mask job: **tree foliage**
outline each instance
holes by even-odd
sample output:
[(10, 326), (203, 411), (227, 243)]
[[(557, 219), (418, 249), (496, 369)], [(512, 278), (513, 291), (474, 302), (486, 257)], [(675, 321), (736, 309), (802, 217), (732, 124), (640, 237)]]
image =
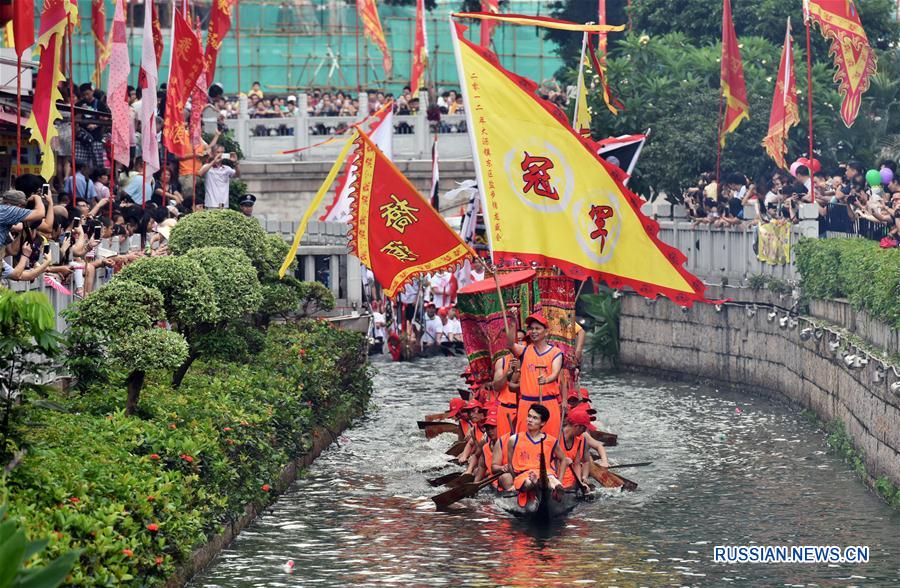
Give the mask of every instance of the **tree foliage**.
[(184, 257), (197, 262), (211, 281), (215, 301), (218, 311), (217, 320), (234, 320), (256, 311), (262, 300), (259, 281), (256, 272), (246, 254), (238, 249), (222, 247), (205, 247), (189, 251)]
[(181, 219), (173, 229), (169, 241), (169, 249), (176, 255), (183, 255), (192, 249), (204, 247), (229, 247), (241, 250), (247, 255), (261, 275), (267, 266), (266, 259), (265, 233), (257, 220), (231, 210), (207, 210), (188, 215)]
[[(630, 186), (641, 194), (664, 191), (674, 199), (703, 172), (716, 169), (716, 132), (720, 90), (722, 0), (645, 0), (632, 3), (633, 33), (613, 33), (610, 38), (607, 78), (626, 110), (615, 117), (606, 109), (599, 91), (591, 92), (592, 132), (595, 138), (652, 131)], [(871, 87), (863, 96), (860, 113), (852, 129), (845, 128), (839, 114), (841, 99), (833, 79), (834, 70), (825, 40), (816, 30), (813, 35), (814, 150), (826, 169), (854, 157), (874, 165), (880, 157), (896, 157), (900, 142), (900, 53), (889, 45), (897, 40), (898, 27), (888, 0), (862, 0), (859, 4), (863, 24), (878, 56), (878, 73), (871, 78)], [(733, 0), (733, 13), (741, 50), (751, 116), (727, 137), (721, 161), (722, 173), (741, 172), (754, 179), (774, 171), (774, 164), (761, 146), (767, 128), (787, 16), (793, 16), (794, 57), (800, 104), (800, 124), (791, 130), (788, 142), (788, 162), (808, 153), (805, 37), (798, 5), (771, 0)], [(564, 82), (575, 83), (581, 36), (555, 30), (547, 35), (556, 42), (568, 68), (557, 72)], [(596, 3), (589, 0), (565, 0), (554, 4), (554, 16), (583, 22), (596, 12)], [(609, 2), (609, 24), (623, 24), (627, 18), (621, 6)]]

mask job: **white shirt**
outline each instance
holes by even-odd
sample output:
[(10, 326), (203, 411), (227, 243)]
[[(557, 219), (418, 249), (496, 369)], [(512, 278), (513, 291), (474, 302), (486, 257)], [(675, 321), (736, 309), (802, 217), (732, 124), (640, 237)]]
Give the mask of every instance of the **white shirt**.
[(484, 279), (485, 274), (484, 270), (477, 270), (473, 269), (471, 272), (471, 279), (473, 282), (480, 281)]
[(451, 295), (450, 291), (451, 285), (451, 275), (447, 272), (441, 272), (433, 275), (430, 280), (429, 285), (435, 304), (438, 308), (448, 306), (451, 302)]
[(373, 338), (382, 338), (382, 340), (386, 339), (386, 335), (385, 328), (378, 325), (381, 324), (382, 325), (386, 323), (385, 315), (380, 312), (374, 311), (372, 312), (373, 322)]
[(426, 314), (424, 326), (424, 332), (422, 340), (422, 345), (436, 345), (442, 340), (443, 326), (441, 318), (436, 315), (429, 319)]
[(448, 322), (444, 327), (444, 332), (449, 335), (462, 334), (461, 325), (461, 321), (457, 318), (448, 318)]
[(400, 302), (404, 304), (413, 304), (417, 301), (418, 293), (418, 285), (415, 281), (406, 284), (400, 294)]
[(210, 167), (205, 174), (205, 208), (210, 209), (219, 208), (221, 204), (224, 208), (229, 208), (229, 190), (230, 178), (237, 174), (234, 168), (224, 165), (218, 167)]

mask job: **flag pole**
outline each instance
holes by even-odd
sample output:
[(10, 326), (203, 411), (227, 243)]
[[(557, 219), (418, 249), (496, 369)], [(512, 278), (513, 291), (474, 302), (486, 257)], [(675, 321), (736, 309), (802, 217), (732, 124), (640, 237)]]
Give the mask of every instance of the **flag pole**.
[(356, 65), (355, 63), (356, 76), (357, 94), (361, 93), (360, 61), (360, 49), (359, 44), (360, 28), (359, 6), (357, 2), (356, 13), (355, 38), (356, 50)]
[(110, 146), (111, 165), (110, 172), (110, 181), (109, 214), (111, 220), (113, 216), (113, 204), (115, 197), (116, 176), (115, 143), (111, 141)]
[(142, 185), (141, 187), (142, 209), (146, 209), (146, 161), (142, 161)]
[(237, 78), (237, 95), (239, 96), (242, 88), (241, 81), (241, 61), (240, 38), (240, 0), (235, 1), (235, 28), (236, 50)]
[[(600, 33), (598, 36), (598, 48), (601, 53), (601, 63), (606, 64), (606, 56), (608, 41), (607, 33)], [(607, 25), (606, 12), (606, 0), (599, 0), (598, 9), (598, 24), (603, 25)], [(583, 54), (582, 56), (582, 62), (583, 60)]]
[(72, 181), (72, 206), (75, 207), (76, 203), (77, 190), (76, 177), (76, 150), (75, 146), (76, 136), (75, 111), (75, 97), (74, 92), (73, 69), (72, 47), (73, 41), (73, 25), (71, 19), (71, 15), (67, 13), (67, 22), (66, 33), (68, 40), (67, 46), (68, 56), (68, 67), (71, 128), (71, 169), (70, 169)]
[(587, 85), (584, 81), (584, 60), (586, 48), (589, 42), (589, 33), (584, 31), (579, 63), (579, 70), (576, 87), (577, 89), (575, 106), (573, 114), (572, 126), (580, 135), (578, 116), (581, 99), (581, 91), (582, 85), (583, 83), (586, 89)]
[(17, 85), (17, 100), (16, 123), (16, 143), (17, 147), (16, 154), (16, 176), (18, 177), (21, 173), (21, 93), (21, 80), (22, 70), (21, 55), (17, 50), (17, 73), (16, 77)]
[(808, 113), (808, 125), (809, 147), (808, 155), (810, 165), (808, 168), (810, 179), (809, 198), (811, 203), (815, 201), (814, 196), (813, 165), (814, 157), (813, 148), (814, 144), (813, 125), (813, 99), (811, 45), (811, 28), (809, 12), (807, 7), (805, 16), (807, 55), (807, 81), (808, 87), (807, 91)]

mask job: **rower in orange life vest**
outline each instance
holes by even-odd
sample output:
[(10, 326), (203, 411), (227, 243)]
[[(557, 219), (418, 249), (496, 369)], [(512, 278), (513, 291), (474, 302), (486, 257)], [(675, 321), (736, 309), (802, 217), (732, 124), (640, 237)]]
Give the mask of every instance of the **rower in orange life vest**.
[(485, 432), (485, 441), (482, 446), (482, 454), (475, 481), (503, 472), (502, 476), (493, 482), (494, 487), (500, 490), (510, 490), (513, 485), (512, 469), (508, 462), (507, 448), (509, 439), (509, 433), (499, 437), (499, 413), (493, 409), (488, 412), (483, 425)]
[(466, 401), (461, 398), (454, 398), (450, 400), (449, 406), (450, 408), (447, 413), (447, 417), (458, 421), (461, 431), (462, 438), (468, 433), (470, 425), (467, 412), (465, 412)]
[(494, 364), (494, 373), (492, 386), (499, 404), (497, 419), (497, 435), (501, 437), (514, 431), (518, 409), (517, 392), (519, 391), (520, 367), (519, 359), (506, 355), (497, 359)]
[(560, 430), (560, 389), (558, 380), (563, 366), (563, 352), (548, 342), (547, 337), (549, 333), (548, 323), (541, 313), (533, 313), (525, 320), (530, 344), (524, 345), (516, 342), (514, 333), (507, 331), (508, 347), (521, 362), (520, 391), (517, 414), (516, 430), (522, 433), (526, 428), (526, 415), (532, 403), (539, 402), (548, 409), (550, 415), (544, 430), (551, 434), (558, 435)]
[(555, 437), (543, 432), (549, 417), (549, 409), (538, 403), (533, 403), (529, 408), (526, 419), (526, 430), (512, 435), (509, 439), (507, 451), (507, 459), (512, 468), (513, 486), (521, 492), (519, 499), (522, 506), (526, 506), (528, 499), (525, 494), (532, 490), (536, 490), (540, 482), (540, 460), (543, 453), (548, 475), (549, 487), (554, 490), (561, 485), (555, 474), (550, 460), (554, 459), (558, 462), (555, 472), (564, 476), (567, 468), (567, 459)]
[[(595, 415), (597, 411), (591, 407), (588, 391), (584, 388), (580, 388), (579, 392), (571, 391), (568, 398), (568, 403), (569, 411), (583, 410), (591, 417), (591, 421), (595, 420)], [(608, 468), (609, 466), (607, 455), (604, 444), (590, 435), (590, 431), (596, 431), (595, 427), (588, 430), (582, 434), (587, 450), (594, 449), (599, 455), (600, 459), (598, 463), (601, 467)], [(588, 463), (588, 472), (590, 472), (590, 463)], [(583, 476), (582, 480), (588, 479)]]
[(568, 467), (560, 479), (563, 487), (567, 489), (579, 486), (586, 492), (590, 490), (587, 484), (590, 473), (590, 456), (586, 442), (585, 431), (596, 431), (596, 427), (590, 422), (595, 418), (588, 411), (587, 405), (582, 404), (566, 414), (566, 422), (563, 428), (562, 443), (562, 448), (567, 460)]
[(465, 409), (469, 414), (469, 420), (471, 425), (466, 436), (467, 445), (457, 459), (459, 464), (468, 466), (465, 473), (470, 474), (474, 474), (481, 452), (481, 444), (484, 437), (484, 432), (482, 425), (485, 419), (487, 412), (486, 407), (479, 401), (474, 399), (465, 405)]

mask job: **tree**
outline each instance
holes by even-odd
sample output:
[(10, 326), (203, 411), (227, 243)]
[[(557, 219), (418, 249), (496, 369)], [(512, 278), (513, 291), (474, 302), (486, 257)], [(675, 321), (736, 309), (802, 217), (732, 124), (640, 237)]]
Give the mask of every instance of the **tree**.
[(82, 349), (82, 353), (92, 353), (100, 357), (108, 356), (112, 365), (124, 371), (127, 388), (126, 414), (133, 414), (137, 408), (146, 373), (150, 369), (173, 370), (185, 360), (188, 354), (188, 346), (183, 336), (179, 333), (158, 328), (155, 324), (165, 319), (163, 294), (157, 289), (124, 279), (117, 278), (73, 306), (66, 314), (70, 324), (69, 339), (88, 338), (96, 343), (96, 348), (91, 351)]
[(248, 257), (261, 277), (266, 271), (266, 234), (257, 220), (232, 210), (208, 210), (187, 215), (180, 220), (172, 230), (169, 241), (169, 249), (176, 255), (183, 255), (192, 249), (204, 247), (228, 247), (242, 250)]
[(31, 391), (43, 393), (43, 387), (34, 382), (51, 369), (48, 361), (55, 357), (59, 350), (60, 336), (55, 330), (55, 314), (52, 306), (44, 294), (37, 292), (16, 293), (3, 289), (0, 293), (0, 401), (2, 405), (2, 417), (0, 421), (0, 433), (2, 440), (0, 447), (0, 456), (7, 456), (10, 422), (15, 408), (26, 400), (25, 393)]

